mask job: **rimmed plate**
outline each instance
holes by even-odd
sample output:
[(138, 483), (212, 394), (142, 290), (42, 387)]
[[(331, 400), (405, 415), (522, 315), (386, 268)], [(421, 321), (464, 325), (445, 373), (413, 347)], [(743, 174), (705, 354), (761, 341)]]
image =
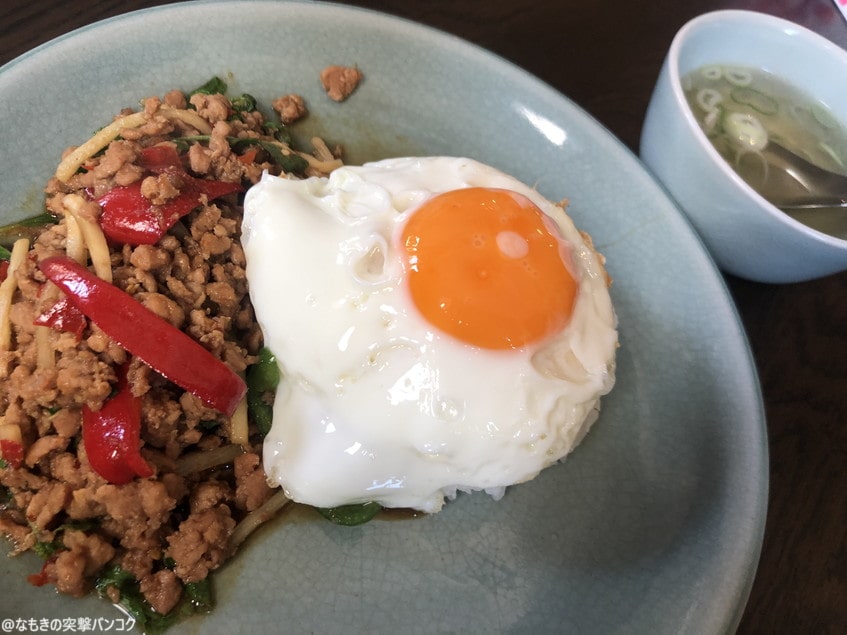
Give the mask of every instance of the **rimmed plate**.
[[(82, 141), (121, 108), (174, 87), (190, 89), (216, 74), (227, 77), (234, 92), (249, 91), (266, 104), (276, 96), (293, 91), (305, 96), (312, 114), (298, 129), (303, 138), (316, 133), (346, 146), (348, 162), (410, 154), (468, 155), (514, 174), (553, 200), (570, 199), (569, 211), (607, 257), (620, 324), (618, 385), (605, 401), (600, 420), (575, 454), (528, 484), (512, 488), (499, 503), (481, 494), (461, 497), (435, 516), (341, 528), (303, 513), (275, 523), (254, 537), (236, 560), (217, 575), (218, 608), (211, 615), (181, 624), (175, 632), (584, 632), (715, 633), (731, 631), (740, 617), (754, 574), (762, 538), (767, 494), (767, 457), (764, 419), (757, 379), (742, 327), (714, 264), (679, 212), (628, 150), (567, 98), (508, 62), (459, 39), (413, 23), (368, 11), (330, 4), (268, 1), (197, 2), (158, 7), (98, 23), (43, 45), (0, 69), (0, 198), (7, 219), (39, 211), (42, 185), (65, 147)], [(61, 618), (116, 616), (114, 609), (92, 596), (79, 601), (27, 586), (23, 577), (40, 566), (33, 556), (0, 563), (0, 617)], [(346, 103), (329, 102), (318, 83), (319, 70), (332, 63), (358, 65), (366, 81)]]

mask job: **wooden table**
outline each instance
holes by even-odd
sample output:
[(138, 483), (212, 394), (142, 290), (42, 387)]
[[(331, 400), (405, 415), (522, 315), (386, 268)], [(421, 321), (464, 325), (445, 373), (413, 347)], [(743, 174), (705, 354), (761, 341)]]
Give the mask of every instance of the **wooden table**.
[[(767, 525), (759, 569), (739, 632), (744, 633), (847, 633), (847, 389), (847, 277), (846, 273), (811, 282), (781, 286), (757, 284), (730, 277), (726, 280), (747, 331), (760, 376), (768, 420), (771, 481)], [(641, 125), (656, 76), (673, 35), (686, 20), (706, 11), (725, 8), (753, 9), (786, 17), (820, 32), (847, 49), (847, 25), (829, 0), (605, 0), (535, 0), (529, 3), (512, 0), (349, 0), (354, 4), (388, 12), (449, 31), (506, 57), (541, 78), (586, 109), (633, 150), (637, 150)], [(0, 8), (0, 64), (70, 29), (127, 11), (166, 3), (158, 0), (4, 0)], [(847, 78), (832, 79), (846, 84)]]

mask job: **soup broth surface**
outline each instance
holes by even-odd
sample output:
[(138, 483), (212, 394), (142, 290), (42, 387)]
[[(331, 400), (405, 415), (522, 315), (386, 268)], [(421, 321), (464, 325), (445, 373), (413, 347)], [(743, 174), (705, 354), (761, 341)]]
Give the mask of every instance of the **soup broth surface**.
[[(772, 73), (760, 69), (740, 66), (708, 65), (694, 70), (683, 77), (683, 89), (689, 105), (701, 127), (716, 149), (741, 177), (768, 200), (785, 197), (786, 178), (780, 178), (768, 157), (768, 144), (777, 143), (824, 169), (847, 176), (847, 130), (826, 104), (810, 97), (798, 88)], [(795, 218), (821, 231), (847, 239), (847, 212), (833, 208), (821, 212), (792, 214)], [(801, 196), (814, 193), (798, 185), (796, 195)]]

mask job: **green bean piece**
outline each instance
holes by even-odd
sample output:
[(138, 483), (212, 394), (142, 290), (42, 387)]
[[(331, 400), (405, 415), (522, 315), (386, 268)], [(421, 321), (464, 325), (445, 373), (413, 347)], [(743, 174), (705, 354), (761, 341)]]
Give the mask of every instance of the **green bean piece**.
[(276, 357), (269, 348), (263, 347), (259, 353), (257, 362), (249, 367), (247, 380), (249, 387), (261, 392), (274, 391), (281, 379), (281, 375)]
[(373, 519), (382, 509), (378, 503), (372, 501), (367, 503), (346, 505), (330, 508), (317, 508), (318, 512), (333, 523), (345, 526), (353, 526), (363, 524)]
[(265, 347), (260, 351), (258, 361), (247, 369), (247, 384), (248, 388), (247, 397), (248, 411), (263, 437), (270, 431), (273, 417), (273, 409), (266, 399), (266, 394), (275, 391), (281, 377), (280, 371), (275, 356), (269, 348)]
[(45, 229), (49, 226), (57, 223), (57, 218), (51, 214), (45, 212), (20, 220), (11, 223), (0, 227), (0, 245), (3, 249), (0, 253), (0, 259), (7, 259), (11, 256), (7, 248), (13, 244), (18, 238), (28, 238), (32, 240), (40, 234)]

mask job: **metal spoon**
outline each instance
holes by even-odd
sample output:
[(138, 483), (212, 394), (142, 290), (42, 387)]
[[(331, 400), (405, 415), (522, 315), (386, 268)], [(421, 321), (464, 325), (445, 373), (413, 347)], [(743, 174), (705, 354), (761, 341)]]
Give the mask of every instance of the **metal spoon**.
[(797, 211), (830, 208), (847, 208), (847, 176), (830, 171), (820, 167), (770, 139), (762, 153), (769, 166), (767, 184), (762, 194), (775, 205), (785, 211)]

